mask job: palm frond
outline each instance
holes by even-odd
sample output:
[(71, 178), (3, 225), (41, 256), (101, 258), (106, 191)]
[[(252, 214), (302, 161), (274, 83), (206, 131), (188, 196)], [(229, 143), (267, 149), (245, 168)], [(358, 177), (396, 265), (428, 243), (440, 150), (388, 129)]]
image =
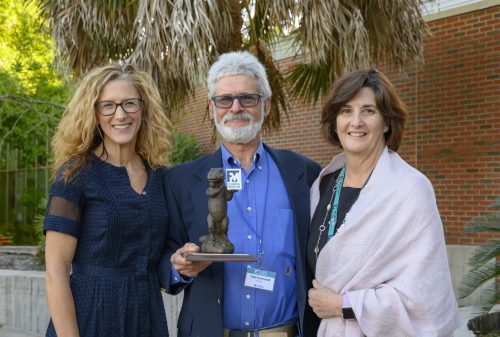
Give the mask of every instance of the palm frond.
[(285, 74), (287, 83), (290, 88), (290, 92), (298, 97), (302, 97), (304, 101), (318, 101), (320, 94), (327, 91), (330, 83), (334, 80), (334, 78), (330, 79), (329, 73), (325, 71), (326, 67), (325, 65), (319, 65), (308, 63), (297, 64), (293, 67)]
[(239, 0), (227, 0), (224, 5), (226, 9), (229, 14), (230, 18), (231, 27), (229, 36), (221, 34), (216, 34), (216, 40), (215, 45), (218, 54), (226, 53), (227, 52), (241, 49), (243, 44), (242, 43), (242, 36), (241, 32), (243, 24), (242, 11), (242, 5)]
[[(304, 2), (302, 10), (303, 15), (295, 42), (303, 54), (307, 54), (310, 59), (311, 66), (296, 65), (287, 76), (287, 81), (291, 87), (291, 92), (306, 100), (313, 99), (317, 101), (320, 95), (326, 93), (331, 83), (338, 77), (357, 68), (367, 67), (370, 61), (368, 36), (360, 9), (347, 2), (343, 3), (333, 0), (328, 1)], [(306, 78), (311, 86), (304, 86)]]
[(245, 46), (262, 62), (267, 71), (268, 77), (273, 94), (271, 100), (270, 112), (264, 123), (264, 132), (268, 134), (273, 130), (278, 129), (281, 123), (280, 111), (288, 117), (289, 111), (287, 103), (287, 89), (283, 76), (275, 64), (269, 47), (268, 42), (276, 41), (277, 37), (283, 37), (283, 27), (287, 27), (291, 25), (293, 17), (297, 15), (297, 11), (296, 1), (292, 0), (264, 0), (255, 2), (253, 9), (248, 2), (244, 1), (244, 7), (249, 17), (248, 24), (248, 39)]
[(72, 71), (78, 76), (85, 74), (88, 70), (107, 61), (124, 61), (135, 64), (151, 74), (156, 81), (165, 100), (171, 106), (193, 92), (194, 86), (200, 83), (200, 74), (206, 74), (209, 66), (217, 54), (216, 43), (229, 39), (233, 31), (229, 0), (223, 1), (211, 0), (201, 1), (179, 0), (174, 1), (120, 0), (83, 1), (73, 0), (34, 0), (45, 18), (49, 21), (52, 29), (52, 37), (55, 42), (57, 64), (68, 74)]
[(470, 225), (466, 227), (465, 228), (465, 232), (469, 234), (472, 233), (482, 232), (486, 231), (499, 232), (500, 230), (500, 217), (499, 215), (491, 214), (492, 215), (482, 216), (475, 220), (474, 222), (480, 223), (480, 225)]
[[(477, 289), (489, 282), (491, 283), (480, 292), (479, 304), (476, 308), (476, 315), (488, 313), (491, 309), (500, 299), (500, 291), (497, 279), (500, 275), (500, 240), (495, 238), (483, 244), (476, 249), (470, 259), (469, 264), (472, 269), (468, 272), (463, 280), (459, 289), (459, 294), (462, 299), (468, 296)], [(470, 225), (465, 228), (465, 233), (473, 233), (485, 231), (498, 232), (500, 229), (500, 212), (481, 215), (473, 218)], [(491, 206), (496, 208), (500, 201), (500, 197), (497, 197), (496, 202)]]
[[(466, 226), (465, 231), (467, 233), (473, 233), (486, 231), (499, 232), (500, 230), (500, 211), (495, 211), (491, 213), (482, 214), (473, 218), (468, 226)], [(496, 208), (500, 208), (500, 198), (496, 198), (498, 199), (489, 207)]]
[(469, 261), (469, 265), (474, 267), (473, 269), (479, 268), (490, 261), (490, 260), (494, 259), (498, 256), (500, 256), (500, 239), (494, 239), (478, 247), (474, 252)]
[(250, 50), (263, 64), (266, 68), (269, 82), (273, 92), (271, 99), (271, 105), (270, 112), (265, 121), (263, 126), (264, 132), (268, 133), (272, 130), (278, 129), (280, 124), (280, 108), (288, 117), (288, 109), (286, 97), (286, 89), (283, 78), (273, 61), (271, 53), (267, 45), (264, 40), (259, 39), (256, 43)]
[(459, 289), (459, 294), (461, 299), (462, 299), (470, 295), (473, 291), (477, 289), (486, 283), (493, 280), (493, 283), (496, 277), (500, 276), (500, 262), (491, 262), (480, 267), (470, 270), (463, 280), (461, 285)]
[(71, 70), (80, 75), (85, 73), (94, 66), (102, 64), (104, 60), (117, 59), (124, 59), (135, 45), (135, 32), (129, 27), (133, 27), (137, 5), (137, 1), (128, 1), (129, 5), (125, 6), (119, 5), (113, 1), (98, 1), (94, 2), (70, 0), (35, 0), (42, 14), (48, 21), (52, 29), (52, 38), (55, 43), (55, 53), (57, 64), (66, 74), (70, 74)]
[(180, 0), (174, 1), (157, 1), (153, 2), (142, 0), (139, 4), (135, 26), (135, 30), (139, 32), (137, 45), (128, 59), (129, 62), (137, 64), (147, 71), (149, 71), (158, 82), (159, 87), (169, 105), (185, 98), (187, 94), (193, 93), (194, 86), (200, 83), (200, 74), (206, 74), (211, 63), (216, 55), (216, 42), (221, 39), (226, 39), (230, 36), (232, 28), (231, 14), (228, 10), (225, 1), (217, 1), (213, 0), (201, 1)]
[(491, 206), (491, 207), (496, 208), (500, 208), (500, 196), (497, 196), (495, 201)]
[[(422, 58), (424, 37), (427, 31), (421, 11), (420, 1), (409, 0), (395, 1), (364, 1), (360, 0), (341, 2), (337, 0), (327, 1), (310, 1), (302, 3), (302, 18), (296, 42), (302, 52), (309, 55), (311, 64), (323, 68), (321, 75), (325, 72), (329, 74), (328, 78), (324, 76), (318, 77), (318, 81), (328, 79), (328, 84), (324, 85), (301, 88), (295, 87), (298, 83), (292, 79), (288, 80), (292, 86), (292, 92), (305, 99), (313, 98), (317, 100), (320, 94), (325, 94), (330, 84), (338, 77), (353, 70), (367, 67), (371, 64), (383, 62), (393, 65), (401, 70), (405, 65), (418, 63)], [(300, 78), (300, 72), (311, 70), (297, 65), (292, 74), (296, 78)]]
[[(364, 24), (364, 20), (358, 7), (354, 6), (349, 2), (342, 2), (334, 0), (327, 1), (314, 1), (304, 2), (302, 11), (303, 17), (299, 29), (298, 42), (304, 49), (304, 53), (310, 53), (311, 63), (322, 64), (329, 64), (333, 55), (338, 59), (337, 63), (351, 68), (350, 64), (354, 64), (354, 67), (367, 63), (369, 59), (368, 48), (368, 35)], [(334, 70), (338, 74), (342, 74), (341, 69)], [(335, 63), (331, 66), (336, 67)]]
[(352, 1), (356, 7), (360, 9), (369, 38), (370, 53), (376, 62), (386, 62), (392, 64), (400, 70), (408, 64), (413, 65), (422, 60), (424, 39), (428, 33), (421, 9), (424, 1), (416, 0), (385, 1), (381, 0), (369, 2), (362, 0)]
[(252, 28), (256, 31), (259, 38), (271, 43), (293, 31), (295, 28), (297, 18), (301, 16), (300, 9), (301, 9), (296, 0), (261, 0), (255, 2), (254, 11), (250, 25), (255, 26)]
[(483, 289), (480, 295), (479, 305), (474, 308), (474, 315), (480, 315), (485, 314), (491, 311), (491, 310), (500, 300), (500, 295), (499, 288), (498, 284), (492, 283), (492, 284)]
[(195, 86), (201, 83), (210, 65), (219, 53), (242, 49), (254, 49), (276, 80), (272, 80), (275, 103), (269, 125), (273, 129), (280, 125), (279, 112), (287, 112), (282, 73), (269, 61), (267, 45), (288, 34), (294, 36), (294, 49), (303, 54), (311, 66), (299, 66), (291, 72), (292, 92), (298, 93), (304, 98), (317, 100), (337, 77), (355, 69), (366, 67), (374, 61), (385, 60), (398, 66), (421, 59), (425, 27), (420, 10), (420, 1), (404, 0), (393, 2), (380, 0), (368, 1), (357, 0), (347, 1), (330, 0), (318, 1), (274, 0), (214, 0), (194, 1), (190, 0), (162, 1), (134, 0), (102, 0), (94, 1), (72, 0), (24, 0), (37, 4), (42, 14), (50, 23), (55, 44), (57, 64), (69, 74), (70, 70), (79, 77), (89, 69), (105, 62), (121, 60), (135, 64), (150, 73), (157, 82), (163, 97), (170, 108), (192, 94)]

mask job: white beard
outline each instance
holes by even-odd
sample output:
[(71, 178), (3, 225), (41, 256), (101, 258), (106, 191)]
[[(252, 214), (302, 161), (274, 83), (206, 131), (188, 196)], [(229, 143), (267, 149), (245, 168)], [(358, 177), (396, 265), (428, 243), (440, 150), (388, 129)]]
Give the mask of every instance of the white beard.
[[(232, 143), (247, 144), (253, 140), (254, 140), (258, 133), (261, 129), (264, 119), (264, 107), (262, 107), (261, 112), (261, 118), (256, 122), (253, 117), (250, 113), (246, 112), (242, 113), (228, 113), (224, 116), (220, 122), (218, 122), (214, 111), (214, 121), (216, 128), (224, 140)], [(235, 128), (228, 127), (224, 126), (227, 121), (236, 120), (234, 119), (245, 120), (249, 121), (249, 125)]]

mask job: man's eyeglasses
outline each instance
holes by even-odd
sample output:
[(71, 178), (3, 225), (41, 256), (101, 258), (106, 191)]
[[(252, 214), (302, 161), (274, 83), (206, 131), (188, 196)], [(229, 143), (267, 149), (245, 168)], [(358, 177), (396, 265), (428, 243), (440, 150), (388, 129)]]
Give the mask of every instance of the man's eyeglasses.
[(96, 109), (101, 115), (106, 116), (112, 115), (116, 112), (118, 105), (127, 113), (134, 113), (140, 110), (143, 104), (143, 100), (139, 98), (132, 98), (124, 100), (120, 103), (116, 103), (111, 101), (101, 101), (96, 103)]
[(235, 99), (238, 99), (239, 103), (242, 107), (254, 107), (259, 103), (262, 96), (261, 94), (241, 94), (236, 96), (228, 95), (224, 95), (214, 96), (211, 98), (217, 108), (230, 108), (232, 105)]

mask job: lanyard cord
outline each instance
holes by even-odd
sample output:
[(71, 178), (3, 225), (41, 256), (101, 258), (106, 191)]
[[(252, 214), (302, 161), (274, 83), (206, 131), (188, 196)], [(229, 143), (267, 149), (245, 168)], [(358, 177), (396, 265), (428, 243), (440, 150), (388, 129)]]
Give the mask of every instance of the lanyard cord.
[[(332, 190), (332, 195), (328, 204), (323, 222), (319, 228), (319, 234), (317, 242), (314, 251), (317, 260), (320, 251), (319, 246), (321, 238), (323, 232), (326, 228), (325, 223), (329, 212), (331, 208), (332, 210), (329, 223), (328, 234), (328, 240), (330, 240), (334, 235), (335, 226), (337, 222), (340, 195), (342, 188), (345, 176), (346, 168), (346, 164), (344, 164), (338, 177), (335, 185)], [(350, 207), (345, 216), (339, 228), (345, 223), (348, 214), (361, 193), (360, 191), (353, 203)], [(363, 184), (362, 189), (365, 187), (369, 180), (373, 170)]]
[[(341, 190), (342, 190), (342, 187), (345, 176), (346, 169), (346, 165), (344, 164), (340, 173), (337, 179), (336, 186), (334, 193), (334, 198), (332, 207), (333, 207), (329, 223), (328, 234), (328, 241), (334, 234), (334, 230), (337, 220), (339, 203)], [(345, 216), (342, 223), (342, 225), (345, 221)]]

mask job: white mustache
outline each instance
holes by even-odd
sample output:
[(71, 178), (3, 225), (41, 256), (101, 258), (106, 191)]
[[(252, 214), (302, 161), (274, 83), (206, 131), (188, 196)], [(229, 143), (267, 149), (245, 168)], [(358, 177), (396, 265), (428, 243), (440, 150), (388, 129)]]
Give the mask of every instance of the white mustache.
[(239, 120), (250, 121), (253, 119), (251, 115), (248, 113), (239, 113), (237, 114), (225, 115), (222, 120), (223, 124), (224, 123), (235, 120)]

